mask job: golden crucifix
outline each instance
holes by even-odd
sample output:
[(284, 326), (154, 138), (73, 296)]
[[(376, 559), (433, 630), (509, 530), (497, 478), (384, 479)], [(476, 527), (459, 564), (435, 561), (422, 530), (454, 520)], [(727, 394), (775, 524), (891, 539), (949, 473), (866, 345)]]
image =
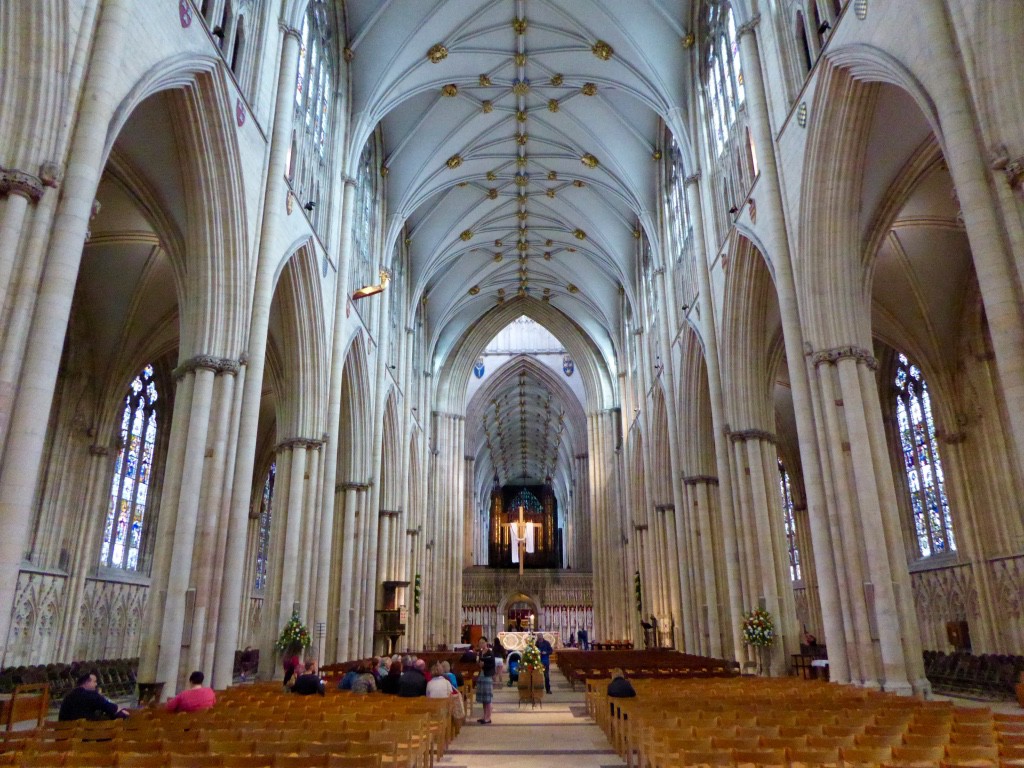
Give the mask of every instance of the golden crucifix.
[(521, 504), (519, 508), (518, 522), (514, 521), (509, 523), (510, 536), (513, 548), (513, 562), (519, 562), (519, 576), (523, 576), (525, 553), (533, 553), (535, 549), (534, 544), (536, 532), (541, 526), (539, 523), (527, 522), (524, 517), (525, 508)]

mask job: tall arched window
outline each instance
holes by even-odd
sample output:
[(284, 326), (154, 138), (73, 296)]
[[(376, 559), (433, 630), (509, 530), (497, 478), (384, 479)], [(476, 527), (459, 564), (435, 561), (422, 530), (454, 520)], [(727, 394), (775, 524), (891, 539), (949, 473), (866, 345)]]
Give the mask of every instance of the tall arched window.
[(329, 183), (321, 183), (327, 176), (329, 148), (326, 140), (330, 132), (330, 117), (334, 78), (331, 54), (333, 50), (329, 8), (326, 0), (310, 0), (302, 27), (295, 93), (295, 110), (290, 179), (295, 195), (307, 212), (314, 229), (321, 231), (327, 217), (328, 201), (320, 198), (320, 189), (330, 189)]
[(780, 459), (778, 465), (780, 476), (780, 492), (782, 501), (784, 520), (784, 526), (787, 542), (791, 575), (791, 581), (798, 581), (802, 579), (801, 560), (800, 553), (798, 549), (793, 499), (789, 474)]
[(704, 81), (715, 152), (718, 156), (724, 151), (726, 142), (736, 121), (738, 112), (745, 100), (745, 95), (735, 23), (731, 8), (727, 2), (707, 2), (707, 33), (705, 45), (706, 54), (705, 63), (706, 67)]
[(374, 157), (375, 138), (371, 137), (367, 142), (360, 157), (356, 179), (355, 206), (353, 230), (353, 249), (355, 257), (350, 282), (353, 288), (377, 282), (377, 273), (373, 259), (376, 192), (375, 188)]
[(263, 591), (266, 585), (270, 538), (273, 496), (276, 472), (276, 461), (270, 467), (266, 477), (260, 503), (259, 518), (259, 529), (257, 543), (257, 557), (254, 584), (255, 591)]
[(928, 389), (920, 368), (900, 352), (894, 381), (896, 394), (896, 414), (903, 461), (918, 547), (921, 557), (956, 551), (956, 546), (948, 500), (946, 492)]
[(157, 390), (153, 380), (154, 370), (152, 365), (147, 365), (132, 381), (124, 401), (120, 430), (120, 449), (116, 458), (100, 555), (100, 565), (132, 571), (138, 570), (143, 538), (143, 528), (157, 435)]

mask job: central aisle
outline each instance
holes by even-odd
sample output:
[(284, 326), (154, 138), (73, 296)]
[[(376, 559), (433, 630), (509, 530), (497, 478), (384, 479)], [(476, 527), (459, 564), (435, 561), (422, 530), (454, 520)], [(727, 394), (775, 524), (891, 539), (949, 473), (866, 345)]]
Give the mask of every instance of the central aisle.
[(474, 703), (473, 712), (446, 754), (436, 765), (446, 768), (504, 768), (513, 763), (519, 768), (549, 768), (556, 765), (570, 765), (574, 768), (615, 768), (626, 765), (613, 750), (602, 732), (586, 714), (585, 697), (582, 691), (573, 692), (563, 677), (552, 671), (552, 694), (545, 696), (543, 705), (532, 710), (528, 703), (518, 707), (518, 690), (504, 685), (496, 685), (491, 725), (480, 725), (476, 721), (481, 715), (481, 706)]

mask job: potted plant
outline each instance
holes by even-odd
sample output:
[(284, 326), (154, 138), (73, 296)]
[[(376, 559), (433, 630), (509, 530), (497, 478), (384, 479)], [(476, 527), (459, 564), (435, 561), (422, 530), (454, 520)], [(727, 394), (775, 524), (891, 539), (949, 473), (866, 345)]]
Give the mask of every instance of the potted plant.
[(544, 670), (539, 649), (537, 648), (535, 638), (531, 635), (527, 640), (519, 667), (517, 684), (519, 692), (519, 702), (529, 701), (533, 706), (541, 702), (545, 691)]
[(770, 649), (775, 640), (775, 631), (772, 616), (768, 611), (758, 608), (743, 614), (742, 636), (744, 644), (755, 648), (761, 668), (761, 674), (770, 676)]

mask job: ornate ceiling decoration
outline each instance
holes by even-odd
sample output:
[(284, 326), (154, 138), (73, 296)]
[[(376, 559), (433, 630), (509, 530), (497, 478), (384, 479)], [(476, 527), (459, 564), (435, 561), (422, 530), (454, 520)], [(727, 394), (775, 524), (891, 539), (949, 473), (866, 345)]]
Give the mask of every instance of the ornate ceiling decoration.
[[(348, 47), (357, 53), (352, 65), (353, 159), (374, 130), (382, 129), (388, 215), (386, 248), (408, 236), (414, 297), (425, 310), (431, 368), (439, 368), (468, 329), (500, 304), (522, 300), (540, 301), (565, 314), (591, 339), (609, 369), (616, 369), (616, 339), (625, 302), (637, 302), (638, 228), (655, 246), (662, 133), (666, 121), (678, 131), (686, 122), (689, 56), (682, 42), (690, 23), (690, 0), (648, 0), (642, 3), (601, 0), (443, 0), (428, 3), (394, 0), (347, 0), (344, 5)], [(507, 391), (508, 405), (488, 417), (485, 442), (502, 447), (493, 462), (518, 473), (526, 465), (534, 478), (549, 471), (557, 418), (544, 410), (539, 389), (526, 399), (531, 408), (518, 409), (518, 395)]]

